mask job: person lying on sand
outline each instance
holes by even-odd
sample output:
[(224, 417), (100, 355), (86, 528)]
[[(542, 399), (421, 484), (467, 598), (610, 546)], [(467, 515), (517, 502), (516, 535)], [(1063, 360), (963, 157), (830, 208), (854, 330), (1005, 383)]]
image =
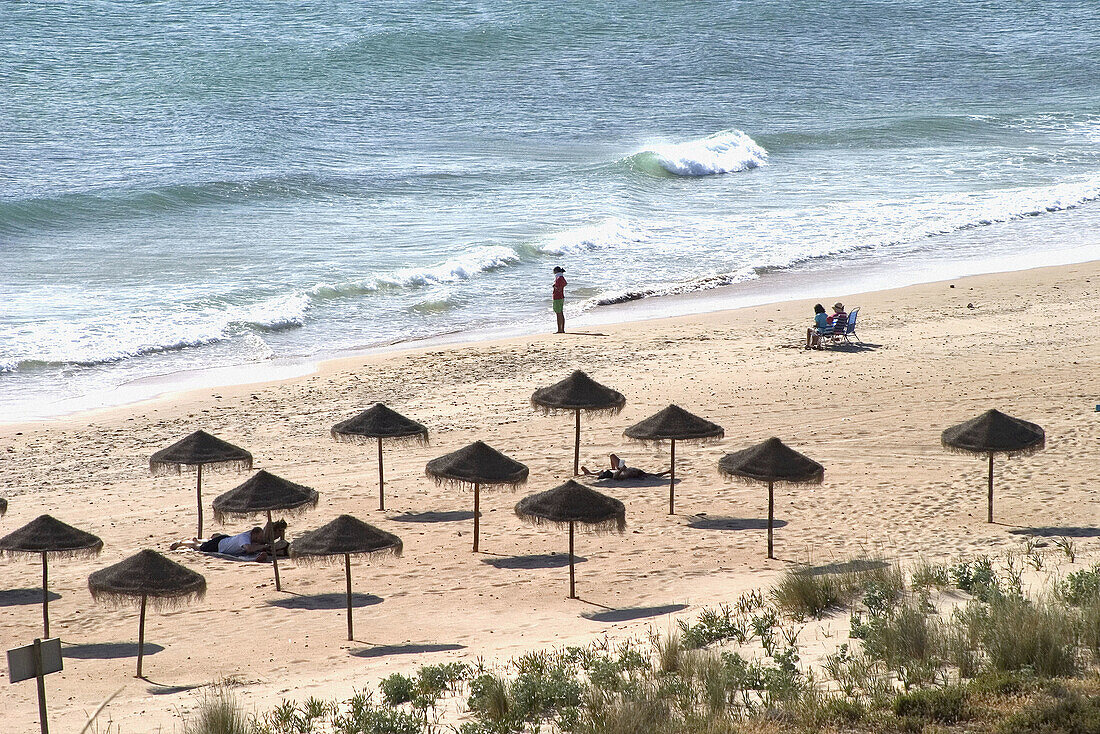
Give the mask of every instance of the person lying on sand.
[(214, 534), (208, 539), (193, 538), (189, 540), (173, 542), (170, 546), (170, 551), (183, 547), (207, 553), (217, 553), (233, 556), (243, 556), (257, 554), (255, 560), (259, 562), (267, 562), (272, 552), (285, 556), (288, 545), (285, 536), (286, 522), (281, 520), (274, 523), (268, 523), (264, 528), (254, 527), (247, 531), (231, 536), (223, 534)]
[(584, 466), (580, 467), (585, 476), (594, 476), (598, 479), (625, 480), (664, 476), (670, 473), (666, 470), (658, 473), (650, 473), (637, 467), (628, 467), (620, 457), (613, 453), (609, 455), (611, 468), (597, 473), (591, 471)]

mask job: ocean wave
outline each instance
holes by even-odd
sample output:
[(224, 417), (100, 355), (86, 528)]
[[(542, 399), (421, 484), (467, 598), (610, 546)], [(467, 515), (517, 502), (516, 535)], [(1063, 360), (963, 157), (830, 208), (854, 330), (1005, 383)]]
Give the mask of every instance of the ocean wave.
[(535, 245), (537, 253), (555, 255), (571, 255), (593, 250), (607, 249), (631, 242), (641, 241), (641, 237), (636, 227), (619, 218), (612, 217), (596, 223), (565, 230), (548, 236)]
[(298, 328), (303, 325), (310, 302), (304, 294), (286, 294), (243, 305), (207, 305), (190, 311), (134, 314), (115, 320), (103, 319), (91, 322), (48, 321), (16, 330), (13, 339), (4, 345), (15, 354), (0, 358), (0, 373), (60, 367), (93, 367), (112, 364), (139, 357), (172, 352), (215, 344), (237, 338), (254, 347), (249, 352), (264, 351), (257, 346), (264, 343), (259, 334)]
[(326, 300), (360, 296), (384, 290), (439, 285), (465, 280), (481, 273), (493, 271), (520, 262), (520, 256), (514, 249), (504, 246), (484, 246), (471, 249), (453, 258), (434, 265), (420, 268), (405, 268), (364, 278), (336, 283), (320, 283), (309, 289), (306, 293), (311, 300)]
[(812, 243), (795, 233), (797, 246), (788, 248), (778, 247), (760, 256), (753, 264), (668, 284), (652, 284), (642, 288), (611, 289), (581, 303), (579, 311), (654, 297), (684, 294), (747, 282), (770, 272), (786, 270), (862, 251), (897, 246), (913, 246), (939, 236), (1061, 211), (1071, 210), (1100, 199), (1100, 175), (1074, 181), (1037, 187), (1023, 187), (992, 191), (930, 196), (917, 200), (881, 200), (838, 204), (790, 213), (790, 222), (777, 228), (793, 230), (802, 222), (819, 231), (825, 231), (824, 220), (836, 217), (839, 211), (848, 218), (845, 235), (836, 230)]
[(628, 165), (649, 173), (683, 176), (703, 176), (741, 172), (753, 169), (765, 164), (768, 156), (767, 151), (741, 130), (727, 130), (702, 139), (679, 143), (654, 145), (627, 158)]

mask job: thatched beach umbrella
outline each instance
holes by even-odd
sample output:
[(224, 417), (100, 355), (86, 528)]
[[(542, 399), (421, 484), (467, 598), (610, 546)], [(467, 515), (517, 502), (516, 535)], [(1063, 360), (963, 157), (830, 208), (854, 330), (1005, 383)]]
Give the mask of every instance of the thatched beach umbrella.
[(397, 536), (363, 522), (351, 516), (344, 514), (320, 528), (303, 534), (290, 545), (290, 555), (299, 563), (338, 563), (342, 559), (345, 565), (346, 581), (348, 639), (353, 640), (352, 601), (350, 555), (367, 554), (374, 555), (391, 554), (400, 557), (404, 545)]
[(384, 486), (383, 443), (384, 439), (392, 443), (396, 441), (415, 441), (425, 445), (428, 440), (428, 430), (424, 425), (400, 414), (381, 403), (377, 404), (353, 417), (337, 424), (331, 430), (331, 434), (334, 439), (341, 441), (366, 441), (377, 438), (379, 485), (379, 510), (384, 511)]
[(768, 486), (768, 558), (773, 558), (774, 494), (773, 487), (776, 482), (795, 484), (818, 484), (822, 482), (824, 469), (822, 465), (785, 445), (780, 439), (773, 437), (756, 446), (726, 455), (719, 462), (720, 473), (740, 480), (766, 482)]
[(675, 454), (676, 440), (702, 442), (721, 439), (725, 435), (722, 427), (710, 421), (695, 415), (675, 405), (671, 405), (666, 408), (625, 430), (624, 435), (631, 439), (647, 443), (670, 440), (670, 457), (669, 514), (674, 514)]
[(116, 564), (92, 573), (88, 580), (89, 590), (94, 600), (122, 603), (140, 599), (138, 652), (136, 677), (142, 677), (142, 667), (146, 610), (148, 602), (159, 607), (180, 605), (192, 599), (198, 599), (205, 595), (206, 582), (203, 576), (175, 562), (152, 550), (146, 549)]
[(43, 637), (49, 639), (48, 586), (48, 556), (63, 557), (95, 556), (101, 551), (103, 544), (102, 540), (96, 536), (71, 526), (48, 515), (42, 515), (31, 522), (0, 539), (0, 552), (9, 555), (41, 555), (42, 573)]
[(574, 475), (579, 475), (580, 422), (581, 412), (613, 415), (619, 413), (625, 405), (625, 397), (620, 393), (593, 380), (581, 370), (576, 370), (568, 377), (550, 386), (536, 390), (530, 400), (532, 407), (547, 414), (570, 411), (575, 413)]
[[(272, 510), (290, 514), (298, 513), (316, 507), (318, 500), (317, 491), (281, 478), (261, 469), (241, 485), (219, 496), (214, 500), (213, 505), (216, 521), (224, 523), (228, 517), (248, 517), (266, 513), (268, 524), (272, 524)], [(281, 590), (277, 554), (272, 546), (272, 560), (277, 590)]]
[(1037, 452), (1045, 447), (1045, 431), (1036, 424), (1021, 420), (992, 409), (975, 418), (944, 430), (941, 435), (942, 444), (949, 451), (974, 454), (988, 454), (988, 501), (987, 522), (993, 523), (993, 464), (994, 454), (1021, 455)]
[(537, 525), (548, 523), (561, 527), (567, 525), (569, 532), (569, 598), (575, 598), (574, 541), (575, 523), (582, 523), (595, 532), (623, 532), (625, 528), (625, 508), (622, 502), (569, 479), (566, 483), (550, 490), (525, 497), (515, 507), (515, 514), (522, 519)]
[(201, 495), (203, 466), (220, 467), (241, 471), (251, 470), (252, 466), (252, 455), (247, 451), (215, 437), (204, 431), (198, 430), (168, 447), (153, 454), (149, 462), (151, 472), (155, 474), (182, 473), (184, 467), (195, 466), (197, 471), (197, 538), (203, 538), (203, 509)]
[(479, 546), (480, 488), (484, 486), (508, 486), (513, 489), (527, 482), (529, 468), (480, 441), (476, 441), (464, 448), (429, 461), (426, 466), (426, 473), (439, 484), (447, 483), (472, 485), (474, 490), (474, 516), (473, 551), (477, 553)]

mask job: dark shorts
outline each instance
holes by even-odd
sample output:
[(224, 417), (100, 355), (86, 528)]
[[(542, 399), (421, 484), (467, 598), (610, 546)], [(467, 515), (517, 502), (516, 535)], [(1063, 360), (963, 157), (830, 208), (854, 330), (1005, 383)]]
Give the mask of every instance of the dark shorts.
[(231, 537), (225, 534), (214, 534), (211, 538), (199, 546), (200, 551), (208, 553), (215, 553), (219, 551), (219, 547), (220, 541), (229, 537)]

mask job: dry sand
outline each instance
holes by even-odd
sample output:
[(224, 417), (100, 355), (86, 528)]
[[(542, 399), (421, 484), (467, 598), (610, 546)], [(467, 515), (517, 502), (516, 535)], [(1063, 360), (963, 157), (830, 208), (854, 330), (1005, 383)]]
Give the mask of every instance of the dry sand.
[[(1020, 545), (1022, 533), (1076, 534), (1082, 553), (1095, 553), (1100, 533), (1093, 478), (1099, 468), (1096, 310), (1100, 263), (967, 278), (861, 295), (822, 294), (822, 301), (859, 306), (865, 350), (804, 351), (801, 346), (813, 302), (798, 301), (704, 315), (599, 327), (602, 334), (548, 335), (350, 359), (327, 364), (316, 374), (282, 383), (211, 389), (54, 421), (0, 427), (2, 492), (11, 503), (0, 529), (5, 534), (45, 512), (102, 536), (106, 547), (98, 559), (55, 562), (51, 567), (52, 631), (66, 643), (66, 669), (46, 681), (54, 731), (77, 731), (101, 699), (124, 687), (105, 714), (124, 733), (177, 730), (179, 716), (196, 704), (195, 685), (232, 678), (247, 705), (266, 710), (283, 698), (345, 697), (390, 673), (445, 660), (502, 660), (525, 650), (639, 632), (763, 586), (793, 562), (826, 561), (870, 550), (903, 559), (998, 553)], [(251, 450), (258, 466), (319, 490), (319, 508), (291, 522), (291, 534), (347, 512), (402, 536), (404, 558), (354, 564), (357, 642), (345, 641), (342, 568), (282, 566), (285, 593), (275, 592), (270, 566), (229, 562), (188, 552), (170, 555), (207, 576), (206, 600), (148, 617), (146, 681), (133, 679), (137, 610), (96, 607), (85, 590), (88, 573), (148, 547), (167, 552), (168, 542), (194, 533), (194, 475), (151, 477), (148, 455), (199, 427)], [(627, 503), (626, 534), (578, 537), (578, 600), (568, 600), (564, 532), (525, 526), (511, 511), (522, 494), (554, 487), (571, 473), (572, 421), (531, 412), (529, 394), (579, 368), (623, 392), (629, 401), (621, 416), (583, 421), (582, 464), (603, 465), (610, 450), (647, 469), (666, 468), (667, 451), (628, 444), (621, 430), (672, 402), (724, 425), (726, 440), (709, 446), (677, 446), (677, 516), (667, 515), (667, 486), (623, 486), (604, 489)], [(719, 456), (775, 435), (826, 465), (824, 485), (777, 490), (776, 561), (764, 559), (766, 494), (762, 488), (722, 482), (715, 470)], [(940, 430), (992, 407), (1040, 424), (1047, 430), (1047, 449), (1035, 456), (997, 461), (997, 524), (985, 524), (984, 460), (943, 452)], [(482, 554), (471, 554), (470, 492), (436, 487), (423, 475), (424, 462), (480, 438), (531, 467), (527, 489), (483, 493)], [(432, 444), (387, 451), (387, 513), (378, 512), (374, 447), (332, 442), (328, 427), (379, 400), (429, 425)], [(36, 560), (3, 559), (0, 634), (5, 648), (27, 643), (41, 632)], [(3, 732), (36, 731), (35, 685), (29, 682), (0, 689)], [(208, 530), (235, 531), (212, 523), (209, 502), (245, 476), (209, 472), (204, 480)]]

